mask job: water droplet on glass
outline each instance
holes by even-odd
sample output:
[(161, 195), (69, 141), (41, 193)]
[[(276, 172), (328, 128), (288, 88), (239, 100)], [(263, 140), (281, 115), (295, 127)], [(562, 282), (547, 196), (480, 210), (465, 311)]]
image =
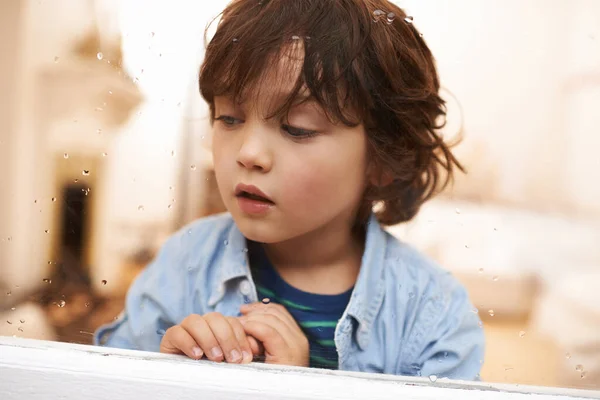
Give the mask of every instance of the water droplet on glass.
[(465, 247), (467, 249), (469, 249), (469, 245), (465, 244), (464, 248)]
[(65, 300), (61, 300), (57, 303), (58, 307), (62, 308), (65, 307), (66, 303), (66, 301)]
[(79, 182), (79, 179), (74, 179), (75, 184), (76, 183)]
[(565, 355), (566, 359), (570, 359), (571, 358), (571, 354), (567, 352)]
[(37, 200), (38, 199), (34, 200), (34, 204), (37, 204)]
[(192, 231), (190, 228), (187, 233), (189, 234), (187, 235), (191, 235)]
[(107, 280), (102, 280), (101, 283), (102, 281), (102, 285), (106, 285), (107, 284)]
[(436, 375), (430, 375), (429, 378), (430, 382), (432, 382), (432, 383), (437, 381), (437, 379), (438, 379)]
[(394, 19), (395, 21), (396, 15), (392, 12), (391, 12), (387, 14), (387, 23), (389, 24), (393, 23)]
[(12, 325), (12, 322), (8, 320), (6, 322), (11, 325)]
[(268, 304), (270, 303), (270, 299), (268, 298), (263, 298), (262, 301), (263, 304)]
[(580, 377), (581, 379), (585, 379), (585, 378), (587, 374), (587, 373), (586, 371), (582, 371)]
[(20, 319), (20, 323), (23, 324), (25, 323), (25, 320), (24, 319)]
[(51, 284), (52, 282), (52, 280), (47, 278), (46, 278), (42, 280), (44, 281), (43, 282), (47, 284)]
[(54, 57), (54, 62), (57, 63), (58, 63), (59, 59), (59, 57), (57, 56)]
[(105, 110), (101, 107), (96, 107), (95, 110), (97, 112), (101, 112)]
[(6, 295), (9, 296), (13, 295), (12, 294), (12, 292), (11, 291), (7, 291)]
[(23, 328), (22, 327), (18, 327), (18, 331), (23, 332), (24, 332)]
[(224, 240), (224, 244), (226, 247), (229, 243), (228, 240)]
[(156, 332), (157, 334), (162, 336), (165, 335), (166, 331), (167, 330), (162, 329), (158, 329)]
[(492, 280), (493, 278), (493, 281), (498, 281), (499, 279), (499, 277), (497, 276), (493, 276)]
[(98, 60), (102, 60), (103, 58), (103, 54), (102, 52), (98, 52), (97, 54), (97, 58)]
[(242, 251), (245, 253), (248, 253), (248, 248), (244, 248)]
[(144, 206), (143, 205), (139, 205), (137, 209), (139, 210), (137, 211), (144, 211)]
[(108, 92), (109, 95), (112, 95), (113, 93), (110, 89)]
[(63, 157), (65, 158), (63, 159), (68, 159), (69, 157), (68, 153), (64, 153)]
[(577, 366), (576, 364), (575, 370), (578, 372), (582, 372), (583, 370), (583, 365), (579, 364)]
[(49, 233), (49, 230), (48, 231), (47, 229), (43, 231), (47, 234)]
[(300, 37), (296, 35), (293, 35), (292, 38), (292, 40), (297, 41), (295, 40), (300, 40)]
[(15, 311), (16, 309), (16, 307), (12, 307), (11, 310), (11, 311)]
[(414, 19), (412, 16), (407, 16), (404, 20), (406, 23), (411, 24), (413, 23)]
[(171, 156), (174, 156), (175, 155), (175, 151), (171, 151)]
[(481, 273), (485, 272), (484, 271), (484, 269), (483, 268), (479, 268), (478, 272)]
[(455, 211), (456, 214), (461, 214), (461, 213), (460, 209), (456, 208)]
[(172, 207), (172, 204), (170, 204), (166, 207), (169, 209), (173, 208)]
[(85, 302), (85, 306), (86, 308), (90, 306), (92, 304), (89, 302)]
[(7, 239), (7, 241), (10, 241), (8, 242), (12, 241), (12, 237), (10, 235)]
[(378, 10), (380, 9), (373, 11), (373, 20), (374, 22), (378, 22), (382, 19), (381, 18), (385, 16), (387, 14), (382, 10)]
[(152, 38), (155, 36), (155, 32), (151, 32), (150, 35), (151, 39)]
[(409, 299), (411, 299), (415, 296), (413, 292), (409, 292), (408, 297), (409, 295)]
[(102, 129), (98, 128), (100, 129), (97, 129), (96, 133), (99, 134), (103, 133), (102, 132)]
[(479, 328), (483, 328), (483, 323), (484, 322), (480, 321), (478, 323)]
[(55, 196), (54, 198), (53, 196), (51, 199), (52, 202), (55, 202), (56, 200)]
[(191, 170), (195, 171), (196, 170), (196, 166), (195, 165), (191, 165), (190, 169), (191, 167)]
[(493, 309), (490, 309), (488, 312), (491, 317), (493, 317), (495, 314)]
[(479, 312), (478, 308), (474, 307), (476, 308), (474, 308), (470, 311), (475, 314), (478, 314)]
[(524, 331), (520, 331), (519, 333), (519, 337), (522, 338), (526, 335), (526, 332)]
[(237, 38), (233, 38), (232, 42), (233, 40), (233, 43), (238, 43), (239, 41), (239, 39)]
[(103, 152), (102, 155), (104, 157), (106, 157), (108, 154), (105, 152)]

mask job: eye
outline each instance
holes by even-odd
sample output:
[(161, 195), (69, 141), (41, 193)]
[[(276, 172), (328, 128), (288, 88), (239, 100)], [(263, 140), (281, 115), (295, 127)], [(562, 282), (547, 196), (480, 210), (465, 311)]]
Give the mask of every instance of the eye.
[(229, 127), (231, 127), (239, 124), (244, 122), (242, 120), (234, 117), (225, 115), (218, 116), (220, 117), (215, 118), (215, 121), (219, 121), (223, 124)]
[(318, 132), (317, 131), (301, 129), (302, 128), (297, 128), (289, 125), (283, 124), (282, 129), (290, 136), (296, 139), (300, 139), (307, 138), (315, 136)]

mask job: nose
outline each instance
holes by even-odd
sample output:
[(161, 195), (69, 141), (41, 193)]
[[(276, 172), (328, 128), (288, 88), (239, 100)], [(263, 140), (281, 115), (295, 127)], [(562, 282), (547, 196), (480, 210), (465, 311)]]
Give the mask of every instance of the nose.
[(256, 170), (264, 172), (268, 172), (272, 167), (272, 159), (270, 149), (268, 143), (267, 133), (265, 129), (262, 129), (258, 126), (254, 125), (252, 126), (248, 126), (242, 134), (242, 142), (237, 157), (237, 164), (249, 170)]

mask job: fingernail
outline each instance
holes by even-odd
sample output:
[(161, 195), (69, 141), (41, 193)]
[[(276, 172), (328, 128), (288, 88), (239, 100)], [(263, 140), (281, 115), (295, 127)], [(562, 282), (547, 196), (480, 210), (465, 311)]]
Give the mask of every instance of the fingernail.
[(248, 351), (243, 351), (243, 361), (247, 363), (252, 361), (253, 358), (251, 353), (247, 352)]
[(236, 362), (240, 360), (241, 356), (240, 352), (237, 350), (235, 349), (231, 351), (230, 356), (230, 361), (232, 362)]
[(192, 351), (192, 352), (195, 357), (199, 358), (203, 356), (203, 354), (202, 350), (198, 347), (194, 347)]
[(214, 358), (218, 358), (224, 355), (219, 347), (215, 347), (211, 349), (211, 353)]

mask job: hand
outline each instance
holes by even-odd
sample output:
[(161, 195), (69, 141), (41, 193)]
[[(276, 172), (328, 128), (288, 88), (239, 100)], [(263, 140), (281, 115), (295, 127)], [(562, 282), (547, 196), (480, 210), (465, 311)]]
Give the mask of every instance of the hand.
[(240, 309), (243, 315), (240, 319), (246, 334), (261, 342), (264, 347), (266, 363), (301, 366), (309, 366), (309, 342), (294, 319), (284, 307), (278, 304), (264, 304), (260, 302), (251, 304), (243, 305)]
[(254, 338), (248, 337), (238, 318), (226, 317), (219, 313), (214, 312), (203, 315), (191, 314), (182, 321), (180, 325), (175, 325), (167, 330), (160, 344), (160, 352), (171, 354), (184, 354), (193, 359), (200, 359), (205, 355), (210, 360), (218, 362), (225, 361), (232, 363), (250, 363), (253, 359), (253, 355), (261, 354), (261, 347)]

